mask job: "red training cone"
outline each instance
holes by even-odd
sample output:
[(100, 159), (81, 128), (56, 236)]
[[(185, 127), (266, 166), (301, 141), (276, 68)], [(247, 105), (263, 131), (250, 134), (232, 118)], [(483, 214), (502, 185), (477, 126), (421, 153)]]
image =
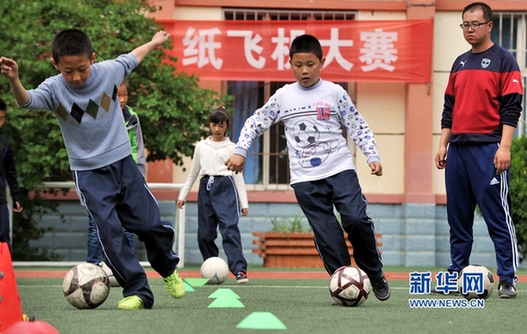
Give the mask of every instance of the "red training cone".
[(9, 248), (7, 243), (3, 242), (0, 242), (0, 333), (2, 333), (9, 327), (15, 323), (23, 320), (21, 303), (17, 287)]
[(30, 321), (32, 322), (20, 321), (16, 322), (16, 323), (8, 328), (3, 334), (18, 334), (22, 333), (27, 334), (59, 334), (58, 330), (57, 330), (47, 322), (35, 320), (37, 321)]

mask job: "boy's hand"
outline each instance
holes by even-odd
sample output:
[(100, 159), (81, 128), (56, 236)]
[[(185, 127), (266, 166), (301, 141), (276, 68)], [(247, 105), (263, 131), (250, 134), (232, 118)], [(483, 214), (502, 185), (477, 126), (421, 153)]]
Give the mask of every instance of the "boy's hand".
[(232, 171), (236, 173), (240, 172), (243, 170), (245, 161), (247, 159), (241, 155), (237, 154), (232, 154), (225, 162), (226, 167), (227, 165), (227, 169)]
[(185, 204), (185, 201), (183, 200), (177, 200), (177, 207), (180, 209), (182, 209)]
[(164, 43), (169, 39), (170, 35), (167, 31), (159, 31), (154, 35), (150, 41), (136, 48), (131, 52), (136, 58), (139, 64), (144, 58), (147, 54), (158, 46)]
[(13, 211), (17, 213), (18, 213), (22, 212), (23, 208), (21, 204), (19, 203), (21, 202), (15, 201), (13, 207)]
[(371, 175), (382, 176), (382, 166), (380, 162), (376, 161), (372, 162), (369, 165), (371, 169)]
[(3, 75), (9, 79), (14, 79), (18, 78), (18, 65), (14, 60), (4, 57), (0, 57), (0, 71)]
[(247, 216), (249, 212), (249, 209), (248, 208), (244, 208), (240, 211), (242, 212), (242, 216)]
[(0, 57), (0, 71), (4, 76), (8, 78), (11, 89), (16, 101), (18, 105), (24, 105), (28, 103), (30, 98), (27, 92), (20, 81), (18, 69), (19, 69), (18, 64), (14, 60), (4, 57)]
[(152, 42), (157, 45), (161, 45), (163, 44), (169, 39), (170, 35), (168, 32), (164, 31), (158, 31), (152, 38)]

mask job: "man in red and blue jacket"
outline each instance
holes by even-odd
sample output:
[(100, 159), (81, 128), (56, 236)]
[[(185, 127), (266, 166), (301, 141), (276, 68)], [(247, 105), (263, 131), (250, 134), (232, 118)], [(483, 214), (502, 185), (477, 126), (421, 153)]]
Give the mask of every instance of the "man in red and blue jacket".
[(493, 26), (491, 7), (479, 1), (466, 6), (462, 14), (463, 23), (461, 25), (465, 39), (473, 48), (457, 58), (452, 67), (445, 93), (441, 125), (442, 129), (438, 152), (435, 158), (436, 168), (445, 170), (448, 223), (450, 227), (450, 245), (451, 263), (448, 269), (451, 272), (458, 272), (468, 265), (473, 243), (473, 229), (475, 206), (479, 206), (495, 248), (499, 280), (499, 297), (504, 298), (516, 298), (515, 286), (517, 279), (516, 272), (519, 262), (515, 230), (510, 211), (511, 201), (509, 191), (510, 165), (510, 149), (515, 130), (522, 110), (523, 89), (521, 73), (517, 61), (509, 51), (493, 43), (490, 36)]

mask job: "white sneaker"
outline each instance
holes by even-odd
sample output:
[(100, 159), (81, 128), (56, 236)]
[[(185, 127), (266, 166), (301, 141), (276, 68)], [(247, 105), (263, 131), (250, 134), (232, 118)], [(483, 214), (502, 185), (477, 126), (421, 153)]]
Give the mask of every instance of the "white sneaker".
[(105, 271), (108, 276), (111, 288), (112, 287), (120, 287), (120, 285), (118, 281), (116, 279), (113, 273), (109, 267), (103, 262), (102, 262), (98, 265)]

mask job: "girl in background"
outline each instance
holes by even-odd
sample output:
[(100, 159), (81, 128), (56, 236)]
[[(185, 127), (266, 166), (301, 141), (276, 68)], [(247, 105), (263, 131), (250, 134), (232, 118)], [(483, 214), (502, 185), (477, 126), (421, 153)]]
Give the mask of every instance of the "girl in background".
[(240, 208), (243, 216), (247, 216), (249, 209), (245, 185), (242, 173), (235, 174), (225, 166), (225, 161), (233, 152), (235, 145), (226, 135), (230, 125), (230, 116), (224, 107), (220, 107), (212, 112), (209, 118), (209, 127), (212, 135), (199, 142), (196, 146), (189, 175), (177, 201), (178, 208), (182, 208), (185, 204), (186, 198), (196, 179), (200, 176), (198, 196), (198, 244), (204, 261), (209, 258), (219, 256), (219, 250), (215, 243), (218, 226), (222, 237), (222, 245), (228, 260), (229, 269), (236, 277), (239, 284), (248, 282), (247, 271), (247, 261), (244, 256), (240, 232), (238, 227)]

